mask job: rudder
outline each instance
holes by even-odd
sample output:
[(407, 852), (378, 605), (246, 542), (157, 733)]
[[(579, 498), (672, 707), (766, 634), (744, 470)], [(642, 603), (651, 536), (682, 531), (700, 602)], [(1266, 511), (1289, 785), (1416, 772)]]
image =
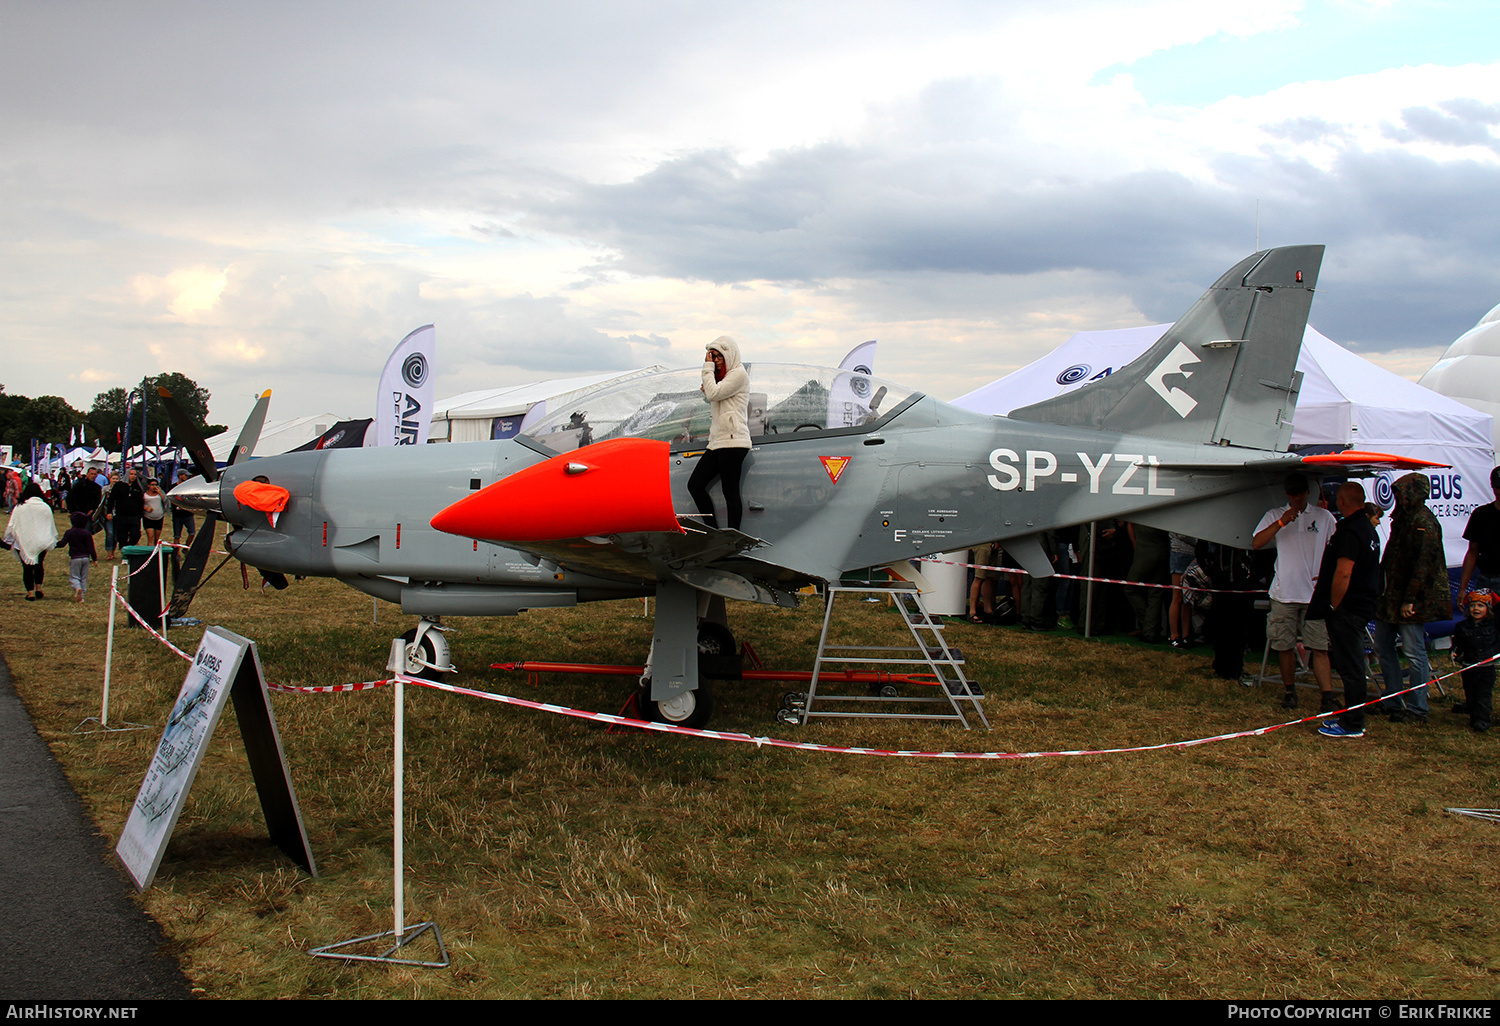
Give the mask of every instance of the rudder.
[(1287, 447), (1301, 374), (1295, 370), (1324, 248), (1319, 244), (1269, 249), (1245, 258), (1224, 274), (1145, 354), (1108, 378), (1060, 396), (1010, 412), (1011, 419), (1082, 426), (1119, 433), (1145, 434), (1176, 440), (1281, 451)]

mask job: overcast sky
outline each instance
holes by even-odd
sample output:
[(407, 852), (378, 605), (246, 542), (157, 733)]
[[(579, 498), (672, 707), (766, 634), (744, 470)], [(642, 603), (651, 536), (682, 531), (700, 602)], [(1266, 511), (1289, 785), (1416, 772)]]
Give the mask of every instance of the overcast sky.
[(412, 327), (437, 324), (437, 394), (655, 363), (696, 366), (706, 340), (732, 333), (750, 360), (833, 363), (864, 338), (881, 340), (876, 372), (949, 399), (1027, 363), (1078, 331), (1171, 321), (1242, 255), (1261, 245), (1315, 242), (1329, 246), (1311, 322), (1331, 338), (1413, 379), (1500, 297), (1500, 4), (1339, 0), (909, 3), (474, 2), (0, 2), (0, 381), (10, 393), (61, 395), (84, 410), (100, 390), (179, 370), (212, 391), (211, 418), (237, 426), (260, 389), (273, 388), (272, 419), (322, 412), (370, 417), (383, 358)]

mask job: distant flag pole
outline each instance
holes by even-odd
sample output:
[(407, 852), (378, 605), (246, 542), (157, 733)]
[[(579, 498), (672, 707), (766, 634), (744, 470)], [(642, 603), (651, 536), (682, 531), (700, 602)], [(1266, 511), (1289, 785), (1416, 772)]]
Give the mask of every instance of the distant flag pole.
[(126, 478), (127, 472), (131, 465), (129, 450), (131, 445), (132, 423), (134, 408), (135, 390), (127, 392), (125, 416), (125, 421), (120, 431), (119, 439), (121, 448), (121, 465), (120, 472), (122, 481)]

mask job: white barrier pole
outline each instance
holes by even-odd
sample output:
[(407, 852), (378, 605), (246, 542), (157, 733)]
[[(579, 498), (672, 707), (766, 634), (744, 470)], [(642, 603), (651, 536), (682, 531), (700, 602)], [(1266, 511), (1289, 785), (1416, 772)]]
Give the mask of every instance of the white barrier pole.
[(1089, 639), (1092, 635), (1091, 631), (1094, 605), (1094, 582), (1096, 561), (1097, 537), (1097, 522), (1090, 522), (1090, 545), (1089, 552), (1088, 581), (1086, 591), (1086, 608), (1084, 636)]
[[(164, 570), (163, 545), (159, 538), (155, 553), (158, 570), (158, 597), (162, 602), (166, 601), (165, 587), (164, 582), (165, 574)], [(168, 634), (168, 618), (164, 612), (160, 617), (160, 629), (164, 639)]]
[(403, 799), (404, 779), (404, 683), (400, 676), (405, 667), (396, 674), (394, 693), (394, 771), (393, 775), (394, 809), (394, 926), (395, 938), (398, 946), (402, 943), (404, 934), (404, 803)]
[(112, 661), (112, 649), (117, 597), (117, 580), (120, 567), (116, 563), (112, 568), (110, 593), (108, 602), (109, 608), (105, 669), (100, 720), (101, 727), (107, 727), (107, 721)]

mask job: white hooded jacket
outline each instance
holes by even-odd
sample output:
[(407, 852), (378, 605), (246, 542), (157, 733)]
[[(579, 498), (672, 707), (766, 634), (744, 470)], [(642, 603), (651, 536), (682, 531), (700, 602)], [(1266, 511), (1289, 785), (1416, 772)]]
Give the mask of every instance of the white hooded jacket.
[(13, 548), (18, 559), (28, 565), (36, 566), (42, 554), (57, 544), (58, 536), (52, 510), (42, 498), (34, 497), (17, 505), (11, 514), (5, 534), (5, 542)]
[(702, 390), (711, 407), (711, 422), (708, 449), (750, 448), (751, 444), (748, 428), (748, 399), (749, 381), (748, 374), (741, 363), (738, 345), (732, 337), (725, 335), (714, 339), (706, 348), (720, 352), (724, 357), (726, 369), (723, 381), (714, 381), (714, 364), (710, 361), (705, 361), (702, 372)]

